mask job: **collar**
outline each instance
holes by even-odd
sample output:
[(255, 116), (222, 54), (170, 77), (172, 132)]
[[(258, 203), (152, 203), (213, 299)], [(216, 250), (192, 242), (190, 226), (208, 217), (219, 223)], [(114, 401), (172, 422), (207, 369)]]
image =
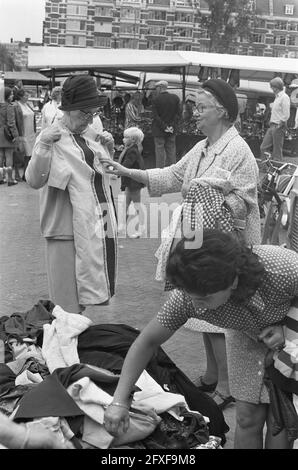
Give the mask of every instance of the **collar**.
[(286, 92), (284, 90), (280, 90), (282, 91), (278, 92), (276, 96), (275, 95), (276, 98), (281, 96)]
[(232, 126), (212, 145), (210, 145), (207, 137), (203, 150), (206, 155), (207, 148), (209, 153), (210, 152), (217, 155), (221, 153), (231, 140), (238, 136), (239, 134), (235, 127), (233, 126)]

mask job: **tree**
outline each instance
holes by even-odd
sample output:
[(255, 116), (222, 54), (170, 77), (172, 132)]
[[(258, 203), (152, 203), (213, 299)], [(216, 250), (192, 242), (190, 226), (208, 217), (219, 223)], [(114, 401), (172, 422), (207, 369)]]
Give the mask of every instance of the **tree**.
[(246, 38), (250, 35), (250, 29), (255, 19), (255, 2), (251, 0), (205, 0), (209, 7), (210, 15), (201, 17), (201, 23), (202, 27), (207, 29), (208, 35), (210, 38), (210, 43), (209, 52), (230, 53), (236, 53), (239, 42), (239, 37)]
[(5, 71), (12, 71), (16, 69), (14, 62), (14, 60), (12, 56), (5, 45), (1, 44), (0, 45), (0, 70)]

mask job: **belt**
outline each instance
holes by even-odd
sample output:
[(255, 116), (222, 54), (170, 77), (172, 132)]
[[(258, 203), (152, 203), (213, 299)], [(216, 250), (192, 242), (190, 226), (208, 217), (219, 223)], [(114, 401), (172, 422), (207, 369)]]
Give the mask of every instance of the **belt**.
[(270, 124), (270, 128), (272, 126), (276, 127), (280, 124), (271, 122)]

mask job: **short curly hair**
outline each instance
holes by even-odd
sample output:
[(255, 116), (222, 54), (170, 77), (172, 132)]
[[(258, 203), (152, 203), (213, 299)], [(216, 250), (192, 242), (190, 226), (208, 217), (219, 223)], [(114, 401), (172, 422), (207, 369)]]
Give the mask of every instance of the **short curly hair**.
[(218, 230), (205, 230), (203, 234), (203, 243), (201, 247), (197, 249), (194, 248), (186, 249), (185, 244), (186, 239), (181, 240), (170, 255), (167, 263), (166, 272), (167, 279), (174, 287), (183, 289), (187, 292), (196, 294), (202, 296), (210, 295), (228, 288), (232, 285), (237, 275), (238, 277), (238, 283), (237, 287), (233, 292), (233, 299), (237, 301), (242, 301), (252, 296), (259, 286), (265, 272), (264, 267), (257, 255), (253, 253), (251, 248), (246, 246), (244, 241), (239, 240), (232, 233), (224, 233)]

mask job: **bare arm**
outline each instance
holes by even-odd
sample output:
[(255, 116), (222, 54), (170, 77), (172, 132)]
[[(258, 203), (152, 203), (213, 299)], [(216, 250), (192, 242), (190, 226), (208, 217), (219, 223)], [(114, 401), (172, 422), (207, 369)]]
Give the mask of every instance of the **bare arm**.
[(65, 444), (57, 438), (55, 434), (45, 428), (41, 425), (37, 425), (32, 428), (27, 427), (21, 424), (17, 424), (9, 419), (8, 417), (1, 413), (0, 414), (0, 443), (9, 449), (20, 449), (24, 448), (31, 449), (37, 448), (50, 449), (70, 449), (74, 447), (69, 443)]
[(124, 362), (119, 382), (115, 392), (113, 402), (107, 409), (105, 413), (105, 426), (108, 432), (114, 436), (127, 431), (129, 424), (129, 415), (130, 395), (134, 385), (155, 352), (159, 346), (170, 338), (175, 332), (164, 327), (154, 318), (140, 334), (129, 350)]
[(148, 184), (148, 178), (147, 171), (127, 168), (117, 162), (113, 161), (109, 159), (103, 159), (100, 161), (104, 164), (106, 173), (111, 174), (118, 176), (123, 176), (132, 178), (134, 180), (147, 186)]

